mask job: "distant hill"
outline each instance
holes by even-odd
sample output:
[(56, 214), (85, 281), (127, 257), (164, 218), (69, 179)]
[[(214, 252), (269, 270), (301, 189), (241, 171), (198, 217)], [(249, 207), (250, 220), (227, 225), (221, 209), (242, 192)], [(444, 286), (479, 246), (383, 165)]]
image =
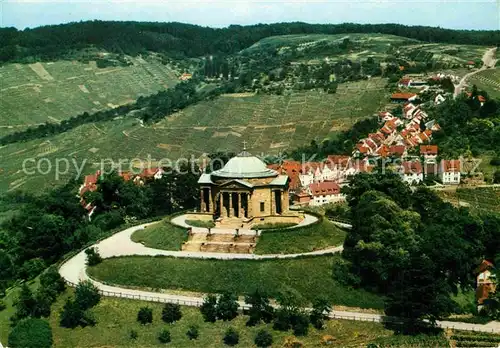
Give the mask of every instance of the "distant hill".
[(335, 24), (310, 24), (298, 22), (290, 23), (262, 24), (247, 26), (232, 25), (226, 28), (218, 29), (173, 22), (168, 23), (95, 21), (46, 26), (19, 31), (14, 28), (0, 28), (0, 41), (3, 45), (0, 49), (0, 62), (17, 61), (55, 60), (68, 55), (71, 51), (91, 47), (95, 47), (111, 52), (135, 56), (146, 51), (162, 52), (179, 57), (193, 57), (217, 53), (234, 53), (250, 46), (263, 38), (280, 35), (305, 34), (379, 33), (399, 36), (426, 42), (436, 42), (462, 44), (497, 45), (500, 40), (500, 31), (482, 31), (456, 30), (419, 26), (408, 26), (396, 24), (355, 24), (351, 23)]

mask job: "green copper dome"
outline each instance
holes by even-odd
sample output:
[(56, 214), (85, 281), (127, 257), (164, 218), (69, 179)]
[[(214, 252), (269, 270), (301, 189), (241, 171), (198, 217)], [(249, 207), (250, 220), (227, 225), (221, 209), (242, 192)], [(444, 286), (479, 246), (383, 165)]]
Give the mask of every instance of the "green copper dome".
[(222, 169), (213, 172), (211, 176), (222, 178), (231, 178), (235, 179), (242, 178), (264, 178), (277, 176), (278, 174), (275, 170), (269, 169), (263, 161), (247, 152), (248, 151), (243, 151), (235, 157), (231, 158)]

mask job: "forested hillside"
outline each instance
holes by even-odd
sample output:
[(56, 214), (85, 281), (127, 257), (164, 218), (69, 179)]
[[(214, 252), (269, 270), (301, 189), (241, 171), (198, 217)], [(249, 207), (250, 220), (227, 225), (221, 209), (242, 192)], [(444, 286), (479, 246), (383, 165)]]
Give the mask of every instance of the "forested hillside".
[(179, 23), (123, 22), (101, 21), (82, 22), (41, 27), (19, 31), (14, 28), (0, 28), (0, 62), (16, 61), (20, 62), (31, 61), (39, 59), (52, 60), (67, 56), (68, 52), (90, 47), (96, 47), (110, 52), (135, 55), (145, 51), (167, 52), (178, 57), (190, 57), (218, 53), (235, 53), (266, 37), (280, 35), (301, 34), (378, 33), (396, 35), (428, 42), (468, 44), (496, 45), (500, 40), (500, 31), (478, 31), (456, 30), (419, 26), (412, 27), (398, 24), (355, 24), (351, 23), (337, 24), (310, 24), (298, 22), (292, 23), (261, 24), (249, 26), (234, 25), (221, 29), (211, 28)]

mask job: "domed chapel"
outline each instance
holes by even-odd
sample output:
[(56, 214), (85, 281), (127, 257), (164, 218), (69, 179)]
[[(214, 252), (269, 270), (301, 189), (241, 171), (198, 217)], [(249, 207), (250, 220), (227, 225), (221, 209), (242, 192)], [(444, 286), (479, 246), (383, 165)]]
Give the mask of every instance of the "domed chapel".
[(264, 162), (245, 150), (229, 160), (222, 169), (213, 172), (209, 174), (202, 174), (198, 182), (200, 189), (200, 198), (201, 202), (200, 213), (212, 214), (214, 218), (238, 218), (244, 221), (248, 221), (257, 218), (262, 221), (264, 217), (282, 216), (289, 212), (289, 180), (288, 176), (280, 174), (276, 171), (268, 168)]

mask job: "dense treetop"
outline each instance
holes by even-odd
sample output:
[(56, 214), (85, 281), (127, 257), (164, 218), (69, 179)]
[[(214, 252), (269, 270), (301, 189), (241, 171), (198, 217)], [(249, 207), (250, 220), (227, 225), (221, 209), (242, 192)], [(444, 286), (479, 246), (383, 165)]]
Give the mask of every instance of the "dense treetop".
[(428, 42), (436, 42), (466, 44), (496, 45), (500, 40), (500, 31), (480, 31), (444, 29), (439, 27), (411, 26), (396, 24), (355, 24), (351, 23), (335, 24), (309, 24), (300, 22), (267, 24), (260, 24), (248, 26), (232, 25), (226, 28), (212, 28), (174, 22), (166, 23), (139, 22), (87, 21), (83, 22), (46, 26), (19, 31), (14, 28), (0, 28), (0, 41), (3, 45), (0, 49), (0, 62), (21, 61), (29, 57), (37, 59), (53, 59), (62, 57), (70, 51), (90, 47), (95, 47), (116, 53), (136, 55), (145, 51), (167, 52), (179, 57), (201, 56), (207, 54), (224, 53), (228, 54), (237, 52), (266, 37), (279, 35), (302, 34), (378, 33), (396, 35)]

